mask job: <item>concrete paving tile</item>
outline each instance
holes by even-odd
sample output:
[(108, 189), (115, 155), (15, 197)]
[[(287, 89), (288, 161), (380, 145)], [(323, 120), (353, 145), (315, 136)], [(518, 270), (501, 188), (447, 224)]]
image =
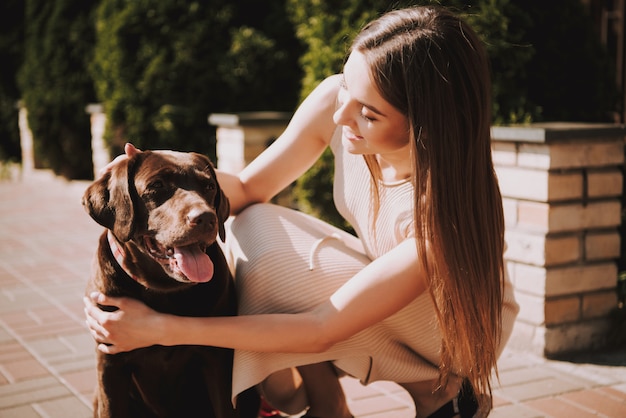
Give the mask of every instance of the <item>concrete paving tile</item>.
[(551, 368), (555, 370), (582, 378), (597, 384), (608, 385), (623, 381), (623, 376), (626, 376), (626, 366), (587, 363), (573, 363), (564, 361), (562, 362), (554, 362), (550, 364)]
[[(65, 311), (61, 309), (57, 306), (52, 305), (44, 308), (30, 310), (29, 315), (35, 322), (39, 324), (54, 323), (59, 322), (70, 319)], [(48, 295), (46, 293), (46, 298)]]
[(378, 413), (387, 413), (391, 411), (402, 413), (407, 417), (415, 416), (414, 410), (396, 399), (389, 397), (380, 395), (375, 397), (360, 399), (358, 401), (349, 403), (350, 409), (355, 416), (367, 416), (367, 414)]
[(36, 402), (45, 401), (72, 395), (70, 391), (63, 385), (56, 380), (56, 384), (48, 387), (44, 387), (29, 391), (16, 393), (9, 396), (4, 396), (0, 395), (0, 409), (30, 404)]
[(55, 324), (48, 324), (39, 326), (17, 329), (13, 331), (26, 341), (38, 340), (42, 338), (47, 338), (67, 334), (73, 334), (83, 330), (83, 326), (73, 321), (72, 322), (67, 321)]
[(507, 405), (509, 405), (513, 402), (511, 400), (503, 398), (499, 396), (494, 391), (493, 396), (493, 404), (494, 408), (496, 408)]
[(37, 390), (57, 385), (59, 383), (57, 379), (51, 376), (47, 376), (42, 378), (19, 382), (9, 385), (0, 386), (0, 397), (8, 396), (12, 396), (16, 394)]
[(560, 397), (556, 397), (554, 398), (546, 398), (534, 400), (525, 403), (525, 405), (544, 413), (551, 417), (558, 418), (597, 418), (598, 415), (592, 410), (571, 403)]
[[(53, 355), (47, 355), (43, 357), (38, 357), (50, 367), (60, 370), (72, 370), (77, 368), (75, 367), (67, 366), (72, 364), (81, 365), (86, 365), (90, 366), (95, 365), (96, 356), (95, 355), (95, 343), (93, 343), (93, 350), (83, 351), (76, 351), (69, 346), (65, 345), (65, 351), (57, 353)], [(84, 366), (79, 367), (84, 369)]]
[(42, 416), (30, 405), (25, 405), (9, 408), (7, 408), (0, 410), (0, 418), (41, 418)]
[(552, 396), (579, 390), (585, 387), (576, 382), (572, 382), (564, 379), (551, 378), (547, 378), (531, 382), (505, 387), (498, 389), (498, 395), (514, 401), (524, 401), (539, 398)]
[(16, 360), (0, 365), (0, 369), (10, 382), (17, 382), (34, 378), (46, 376), (49, 372), (40, 362), (33, 357), (29, 357), (21, 360)]
[[(30, 352), (47, 368), (55, 374), (67, 373), (72, 372), (95, 368), (95, 345), (92, 340), (88, 340), (92, 349), (87, 350), (83, 349), (76, 349), (76, 347), (68, 343), (64, 336), (54, 337), (27, 341), (29, 351), (23, 348), (22, 351), (30, 356)], [(22, 353), (22, 358), (26, 355)]]
[[(8, 288), (16, 286), (21, 283), (17, 277), (12, 275), (7, 269), (3, 267), (4, 262), (0, 258), (0, 288), (5, 289), (3, 288)], [(0, 252), (4, 251), (0, 247)]]
[[(532, 364), (528, 363), (524, 363), (522, 359), (516, 358), (506, 359), (504, 362), (502, 359), (498, 361), (498, 374), (499, 376), (508, 371), (517, 370), (527, 367)], [(494, 376), (495, 379), (495, 373)]]
[[(378, 392), (385, 394), (392, 395), (398, 395), (403, 396), (408, 393), (398, 384), (394, 382), (386, 381), (378, 381), (370, 384), (371, 387)], [(407, 398), (409, 403), (413, 402), (408, 398)], [(357, 384), (362, 386), (357, 380)]]
[[(31, 310), (27, 309), (22, 309), (9, 312), (3, 313), (1, 319), (2, 323), (8, 328), (12, 329), (24, 327), (35, 326), (40, 325), (40, 321), (35, 317), (31, 316)], [(46, 308), (50, 307), (52, 305), (47, 305)]]
[(79, 297), (70, 301), (65, 303), (64, 307), (67, 313), (79, 323), (85, 327), (85, 331), (87, 328), (85, 322), (84, 305), (83, 301), (84, 291)]
[(495, 409), (490, 413), (489, 417), (492, 418), (551, 418), (539, 411), (537, 411), (529, 408), (521, 404), (512, 404), (499, 408)]
[[(62, 342), (71, 348), (74, 352), (81, 353), (95, 353), (96, 344), (91, 336), (88, 331), (86, 326), (82, 323), (84, 328), (82, 332), (73, 334), (67, 334), (59, 337)], [(83, 314), (81, 309), (81, 315)], [(84, 320), (82, 316), (81, 319)], [(82, 301), (81, 306), (82, 308)]]
[(17, 359), (20, 360), (25, 358), (30, 357), (30, 354), (21, 344), (14, 340), (9, 340), (9, 341), (0, 345), (0, 363), (11, 362)]
[(0, 324), (0, 346), (3, 344), (15, 341), (12, 335), (3, 327), (1, 323)]
[(53, 336), (55, 337), (43, 338), (36, 340), (29, 341), (29, 346), (30, 350), (38, 356), (42, 358), (47, 359), (62, 355), (68, 351), (68, 347), (59, 337)]
[(518, 369), (514, 369), (500, 372), (499, 375), (500, 376), (499, 385), (496, 381), (494, 388), (505, 386), (510, 386), (554, 377), (554, 373), (551, 369), (538, 365)]
[[(82, 299), (101, 227), (91, 220), (80, 205), (80, 197), (89, 182), (64, 182), (50, 177), (49, 179), (10, 184), (0, 183), (0, 194), (11, 194), (11, 202), (0, 198), (0, 364), (36, 359), (52, 374), (46, 376), (12, 383), (0, 372), (0, 418), (17, 416), (27, 418), (50, 414), (55, 410), (72, 412), (73, 405), (82, 404), (89, 410), (96, 377), (94, 344), (85, 327)], [(578, 402), (592, 389), (601, 407), (613, 406), (613, 410), (601, 412), (598, 406), (592, 411), (600, 417), (609, 417), (608, 413), (619, 413), (626, 397), (626, 357), (623, 353), (613, 356), (583, 355), (560, 361), (545, 359), (532, 353), (505, 350), (498, 362), (502, 380), (499, 384), (494, 382), (494, 410), (490, 417), (503, 418), (553, 418), (562, 412), (569, 418), (580, 418), (570, 408), (591, 408)], [(394, 383), (380, 381), (364, 387), (355, 379), (342, 382), (357, 418), (413, 418), (412, 401), (406, 392)], [(31, 202), (34, 190), (47, 209), (44, 214)], [(22, 400), (23, 404), (1, 405), (8, 400)], [(37, 401), (36, 410), (30, 405)]]
[(84, 314), (79, 317), (75, 317), (74, 313), (64, 308), (61, 311), (59, 308), (60, 304), (55, 300), (51, 298), (38, 295), (43, 299), (47, 299), (46, 303), (39, 306), (25, 308), (15, 311), (3, 313), (0, 321), (8, 326), (12, 332), (18, 332), (31, 333), (35, 331), (39, 328), (50, 328), (58, 326), (60, 324), (68, 324), (84, 326)]
[(626, 400), (613, 398), (597, 390), (583, 390), (585, 391), (574, 392), (563, 395), (563, 398), (568, 400), (575, 404), (594, 410), (611, 418), (621, 418), (626, 417)]
[(349, 392), (354, 399), (366, 398), (383, 394), (386, 395), (393, 395), (402, 397), (408, 395), (405, 390), (395, 383), (391, 382), (381, 381), (374, 382), (368, 385), (363, 385), (356, 379), (349, 377), (345, 377), (341, 379), (341, 381), (344, 391)]
[(623, 392), (621, 393), (626, 393), (626, 383), (621, 383), (619, 384), (610, 386), (610, 388), (616, 391)]
[(8, 383), (12, 383), (27, 379), (31, 379), (35, 377), (47, 375), (48, 371), (33, 355), (21, 345), (14, 341), (0, 345), (0, 373), (2, 376), (2, 380)]
[(408, 411), (400, 410), (402, 411), (386, 411), (378, 413), (369, 413), (362, 415), (355, 415), (355, 418), (413, 418), (415, 415)]
[[(65, 307), (67, 304), (80, 303), (82, 308), (82, 298), (85, 293), (86, 284), (78, 283), (80, 284), (67, 284), (63, 286), (52, 285), (40, 286), (41, 291), (46, 293), (46, 299), (52, 299), (58, 304)], [(67, 281), (67, 277), (63, 279)]]
[(75, 418), (89, 418), (93, 416), (91, 408), (81, 402), (77, 398), (70, 396), (43, 402), (39, 402), (33, 405), (34, 409), (40, 413), (42, 417), (51, 418), (66, 418), (70, 417)]
[[(12, 257), (10, 262), (11, 270), (11, 274), (21, 280), (27, 278), (32, 281), (35, 281), (44, 275), (45, 278), (45, 267), (51, 268), (55, 265), (55, 261), (51, 259), (46, 253), (34, 253), (28, 250), (20, 254), (17, 254)], [(31, 272), (37, 274), (37, 276), (30, 277)], [(48, 246), (44, 244), (38, 244), (44, 248)]]
[(596, 388), (596, 390), (607, 395), (615, 398), (619, 400), (626, 401), (626, 392), (617, 389), (612, 387), (598, 387), (600, 388)]
[(56, 373), (59, 374), (81, 371), (87, 369), (95, 369), (96, 365), (96, 361), (95, 356), (84, 354), (79, 355), (81, 356), (67, 357), (62, 360), (56, 360), (47, 363), (48, 367)]
[(18, 274), (23, 282), (32, 285), (42, 285), (50, 282), (50, 275), (59, 268), (57, 260), (51, 259), (48, 255), (43, 256), (29, 257), (28, 262), (18, 263), (14, 263), (15, 274)]
[(341, 382), (348, 399), (348, 403), (351, 410), (355, 417), (391, 417), (402, 418), (415, 417), (413, 403), (407, 392), (395, 383), (383, 381), (374, 382), (368, 385), (364, 386), (356, 379), (349, 377), (343, 377)]
[(97, 383), (97, 373), (95, 367), (93, 368), (85, 369), (78, 371), (60, 374), (62, 379), (77, 392), (82, 394), (90, 399), (95, 390)]
[(9, 292), (3, 293), (0, 308), (0, 313), (19, 311), (26, 309), (38, 308), (49, 305), (49, 301), (45, 300), (36, 290), (24, 288), (22, 289), (14, 289)]

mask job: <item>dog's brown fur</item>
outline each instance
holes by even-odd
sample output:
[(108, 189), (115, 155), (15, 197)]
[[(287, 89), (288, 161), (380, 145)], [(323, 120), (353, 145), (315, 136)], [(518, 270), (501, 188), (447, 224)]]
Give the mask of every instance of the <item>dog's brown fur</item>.
[[(123, 270), (112, 254), (106, 231), (101, 235), (91, 278), (87, 287), (87, 293), (97, 290), (111, 296), (126, 296), (138, 299), (157, 311), (183, 316), (227, 316), (236, 314), (236, 299), (233, 281), (224, 257), (216, 241), (217, 234), (224, 238), (224, 222), (229, 214), (229, 202), (219, 187), (213, 166), (208, 158), (199, 154), (168, 151), (145, 151), (134, 155), (114, 166), (111, 171), (88, 187), (83, 198), (83, 205), (92, 218), (112, 233), (125, 255)], [(239, 417), (231, 402), (232, 350), (195, 346), (154, 346), (114, 355), (97, 353), (98, 384), (94, 402), (94, 416), (99, 417)], [(169, 266), (173, 248), (193, 244), (206, 245), (206, 252), (214, 264), (214, 275), (209, 282), (190, 282), (180, 271), (172, 272)]]

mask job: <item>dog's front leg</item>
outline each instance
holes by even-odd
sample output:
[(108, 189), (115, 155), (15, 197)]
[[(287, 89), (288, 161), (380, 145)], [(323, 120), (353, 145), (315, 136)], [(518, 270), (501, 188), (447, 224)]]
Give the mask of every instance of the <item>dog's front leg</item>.
[(131, 391), (131, 373), (125, 365), (126, 363), (123, 358), (124, 354), (110, 355), (102, 353), (98, 353), (98, 385), (94, 407), (94, 418), (137, 418), (133, 413), (131, 404), (132, 400)]

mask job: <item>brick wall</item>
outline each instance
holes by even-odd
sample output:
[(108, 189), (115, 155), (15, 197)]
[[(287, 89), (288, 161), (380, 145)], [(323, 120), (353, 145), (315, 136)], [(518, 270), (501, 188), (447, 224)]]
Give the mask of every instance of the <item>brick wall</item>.
[(493, 127), (493, 157), (503, 196), (508, 249), (506, 255), (509, 273), (515, 286), (520, 312), (510, 344), (529, 349), (545, 356), (600, 347), (604, 344), (609, 324), (608, 315), (616, 307), (617, 261), (620, 255), (620, 237), (618, 229), (621, 223), (622, 170), (624, 163), (624, 128), (614, 125), (601, 125), (552, 123), (518, 127)]

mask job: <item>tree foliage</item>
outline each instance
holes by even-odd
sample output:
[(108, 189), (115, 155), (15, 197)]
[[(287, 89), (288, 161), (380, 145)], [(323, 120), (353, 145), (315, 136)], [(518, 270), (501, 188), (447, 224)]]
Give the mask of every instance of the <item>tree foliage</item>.
[(0, 73), (0, 161), (18, 161), (20, 157), (20, 141), (17, 121), (18, 117), (16, 105), (20, 98), (16, 77), (17, 71), (22, 61), (24, 32), (23, 27), (24, 15), (23, 0), (5, 0), (0, 5), (0, 26), (4, 29), (0, 35)]
[(85, 111), (86, 104), (94, 100), (92, 82), (87, 72), (87, 65), (91, 61), (93, 41), (92, 3), (79, 0), (60, 0), (52, 2), (41, 0), (26, 0), (25, 5), (25, 26), (24, 61), (18, 76), (18, 83), (24, 104), (28, 110), (28, 121), (34, 137), (34, 150), (36, 159), (42, 167), (52, 169), (55, 173), (71, 179), (78, 178), (86, 179), (92, 176), (92, 168), (89, 118)]
[[(580, 0), (556, 0), (548, 3), (537, 0), (404, 0), (392, 2), (380, 0), (204, 0), (116, 0), (80, 1), (6, 0), (0, 7), (5, 30), (0, 37), (0, 53), (3, 59), (0, 90), (0, 120), (7, 120), (1, 135), (0, 157), (7, 158), (19, 156), (17, 132), (15, 101), (21, 97), (29, 111), (38, 162), (69, 178), (91, 176), (89, 120), (84, 107), (91, 102), (103, 103), (109, 122), (106, 134), (115, 154), (126, 140), (143, 147), (202, 151), (214, 157), (214, 129), (206, 123), (209, 113), (260, 110), (290, 110), (326, 76), (340, 71), (350, 42), (364, 24), (388, 10), (417, 4), (438, 3), (453, 8), (466, 17), (484, 40), (491, 58), (493, 81), (494, 124), (550, 120), (607, 121), (618, 107), (615, 83), (606, 52), (591, 29), (591, 21)], [(300, 205), (318, 213), (335, 211), (328, 199), (333, 167), (328, 155), (299, 182)]]
[(215, 152), (207, 117), (210, 113), (236, 111), (287, 108), (293, 108), (299, 79), (297, 70), (282, 78), (283, 72), (295, 67), (294, 51), (286, 50), (277, 37), (288, 39), (291, 28), (270, 19), (280, 1), (258, 10), (254, 20), (247, 22), (239, 8), (246, 3), (221, 0), (183, 2), (176, 0), (102, 0), (97, 15), (97, 37), (96, 53), (92, 72), (97, 88), (98, 97), (104, 106), (108, 121), (107, 136), (111, 144), (118, 147), (128, 141), (145, 148), (171, 148), (185, 151), (194, 150), (214, 156)]
[(532, 57), (524, 68), (526, 75), (523, 81), (526, 87), (525, 96), (528, 103), (532, 103), (540, 110), (534, 120), (543, 121), (613, 122), (619, 96), (615, 81), (614, 66), (593, 27), (591, 18), (580, 0), (554, 0), (549, 2), (537, 0), (510, 0), (526, 13), (529, 23), (525, 28), (524, 42), (533, 47)]

